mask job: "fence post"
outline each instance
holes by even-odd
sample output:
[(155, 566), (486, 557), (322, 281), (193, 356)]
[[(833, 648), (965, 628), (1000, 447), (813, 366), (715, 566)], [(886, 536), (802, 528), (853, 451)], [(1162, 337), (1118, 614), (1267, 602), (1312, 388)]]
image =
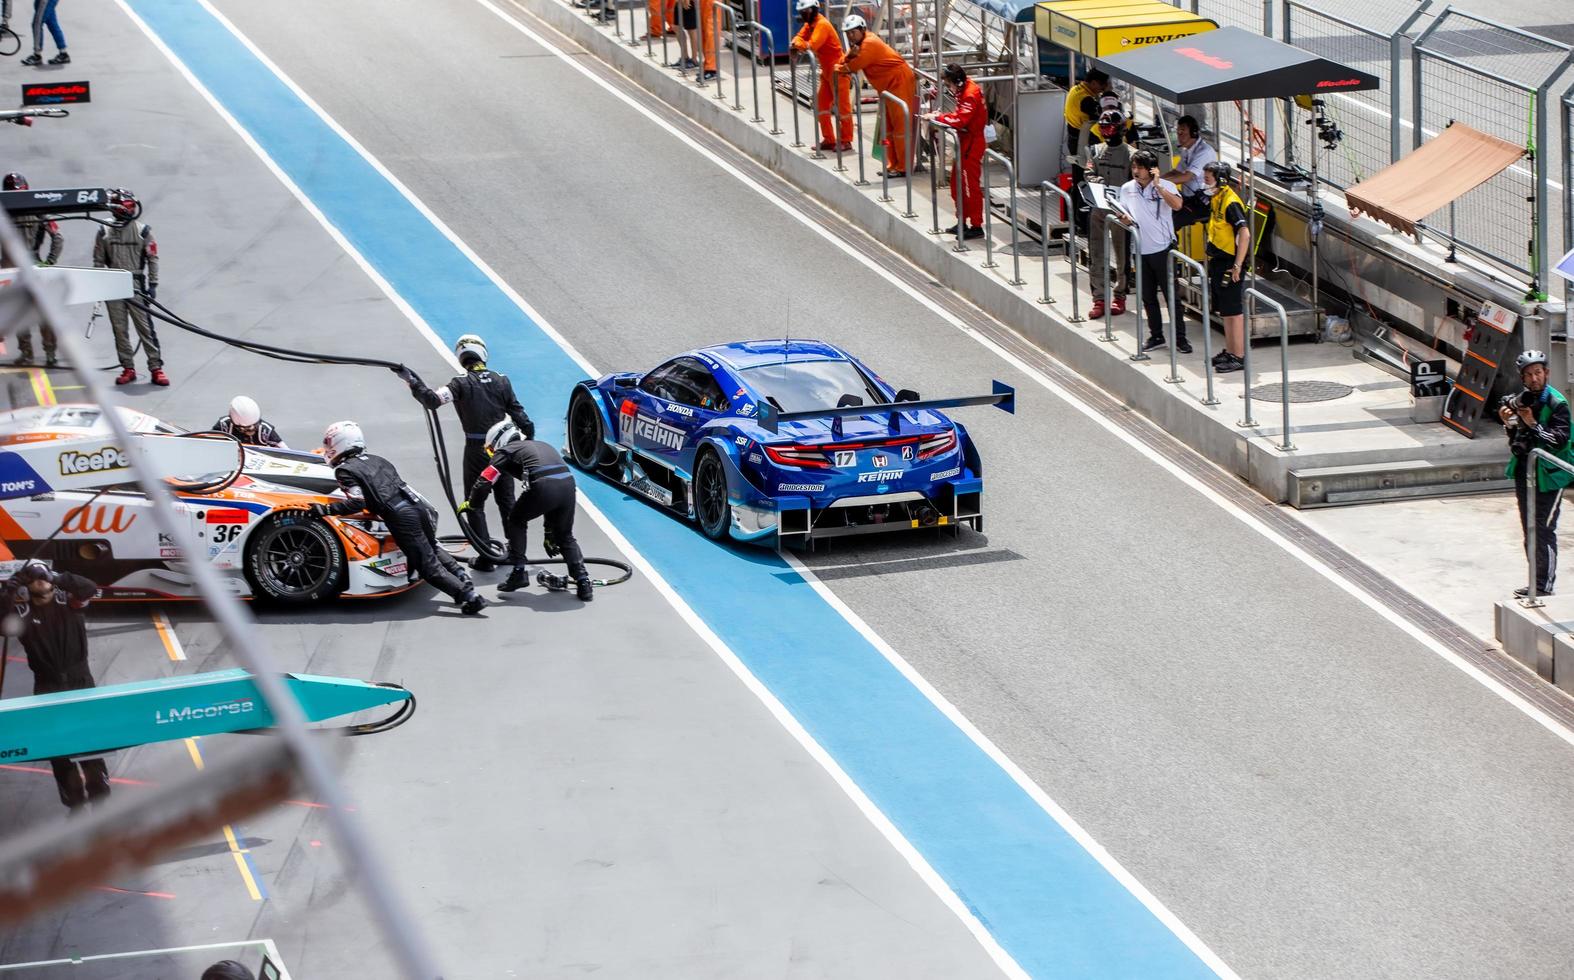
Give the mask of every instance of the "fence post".
[(858, 176), (854, 184), (861, 186), (866, 186), (870, 183), (866, 178), (865, 168), (864, 139), (864, 129), (862, 121), (862, 74), (854, 74), (851, 79), (855, 127), (855, 147), (858, 166)]
[[(1103, 217), (1104, 255), (1102, 272), (1105, 280), (1104, 289), (1104, 333), (1099, 339), (1103, 342), (1114, 342), (1112, 327), (1113, 284), (1115, 277), (1110, 274), (1108, 264), (1113, 257), (1113, 241), (1112, 226), (1117, 220), (1115, 212), (1105, 212)], [(1092, 267), (1090, 261), (1090, 277), (1092, 274)], [(1124, 262), (1124, 255), (1119, 261)]]
[[(1173, 248), (1169, 254), (1172, 260), (1179, 260), (1198, 275), (1201, 299), (1202, 339), (1206, 393), (1203, 404), (1210, 407), (1220, 405), (1219, 400), (1215, 397), (1211, 342), (1211, 288), (1206, 265)], [(1179, 306), (1178, 300), (1175, 305)]]
[(1177, 341), (1180, 312), (1179, 291), (1176, 285), (1175, 264), (1175, 252), (1172, 248), (1166, 255), (1166, 280), (1168, 287), (1168, 298), (1169, 324), (1168, 339), (1170, 366), (1170, 374), (1164, 378), (1165, 383), (1178, 384), (1183, 380), (1178, 374), (1178, 361)]
[[(773, 32), (767, 27), (755, 21), (753, 25), (756, 31), (764, 31), (768, 52), (767, 64), (771, 66), (771, 81), (768, 90), (772, 112), (770, 134), (775, 135), (780, 135), (784, 132), (780, 129), (777, 104), (778, 100), (774, 91), (774, 72), (776, 52)], [(757, 70), (757, 50), (751, 57), (755, 62), (752, 70)], [(756, 87), (756, 114), (758, 117), (758, 96)], [(795, 101), (793, 108), (795, 120), (797, 108)]]
[[(1562, 149), (1563, 171), (1562, 180), (1564, 188), (1563, 207), (1563, 246), (1565, 251), (1574, 250), (1574, 200), (1570, 200), (1574, 191), (1574, 157), (1574, 84), (1560, 99), (1560, 124), (1562, 131)], [(1564, 300), (1566, 315), (1570, 307), (1574, 305), (1574, 281), (1564, 279)]]
[[(1390, 164), (1397, 162), (1402, 155), (1402, 137), (1403, 103), (1401, 79), (1401, 68), (1403, 44), (1409, 30), (1430, 7), (1433, 0), (1422, 0), (1409, 17), (1390, 35), (1390, 84), (1389, 103), (1391, 133)], [(1418, 91), (1419, 67), (1416, 67), (1411, 82), (1412, 88)], [(1419, 133), (1419, 116), (1412, 119), (1413, 129)], [(1412, 61), (1416, 60), (1412, 50)]]
[(1140, 229), (1134, 224), (1128, 230), (1128, 254), (1133, 265), (1135, 273), (1135, 303), (1136, 309), (1132, 311), (1134, 327), (1135, 349), (1129, 359), (1135, 361), (1152, 360), (1144, 349), (1143, 327), (1146, 326), (1150, 333), (1152, 324), (1147, 322), (1147, 312), (1143, 299), (1143, 276)]
[(793, 141), (790, 145), (796, 148), (800, 148), (804, 145), (801, 140), (799, 103), (797, 81), (797, 54), (795, 50), (789, 49), (790, 102), (791, 106), (793, 127)]
[(1050, 294), (1048, 196), (1052, 192), (1061, 197), (1067, 216), (1067, 240), (1065, 253), (1071, 272), (1072, 302), (1072, 315), (1069, 321), (1073, 323), (1084, 322), (1080, 314), (1077, 275), (1075, 227), (1074, 213), (1069, 194), (1049, 181), (1043, 181), (1041, 185), (1041, 203), (1040, 207), (1043, 275), (1043, 295), (1036, 302), (1046, 305), (1052, 305), (1056, 302)]
[(1525, 551), (1527, 556), (1528, 576), (1526, 596), (1522, 604), (1528, 608), (1537, 608), (1544, 605), (1537, 593), (1538, 563), (1535, 514), (1536, 469), (1540, 461), (1540, 454), (1545, 452), (1536, 446), (1524, 460), (1529, 472), (1523, 474), (1523, 491), (1516, 485), (1516, 496), (1524, 512)]
[(991, 187), (991, 175), (990, 161), (993, 151), (986, 150), (985, 156), (981, 163), (982, 174), (981, 189), (984, 198), (985, 240), (986, 260), (980, 267), (991, 269), (999, 267), (993, 258), (992, 213), (990, 193)]
[(1256, 310), (1255, 302), (1257, 294), (1254, 288), (1246, 288), (1244, 292), (1246, 301), (1246, 313), (1243, 330), (1243, 343), (1242, 368), (1244, 417), (1236, 424), (1240, 427), (1255, 427), (1259, 424), (1252, 417), (1252, 380), (1251, 361), (1253, 322)]

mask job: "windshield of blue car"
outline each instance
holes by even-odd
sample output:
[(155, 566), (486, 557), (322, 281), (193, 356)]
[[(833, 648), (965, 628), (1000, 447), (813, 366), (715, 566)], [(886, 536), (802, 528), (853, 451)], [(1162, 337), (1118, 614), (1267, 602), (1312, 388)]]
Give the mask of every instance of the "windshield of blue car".
[(865, 404), (883, 403), (887, 398), (850, 362), (839, 360), (798, 361), (786, 363), (762, 364), (743, 369), (740, 373), (762, 399), (770, 401), (785, 413), (814, 410), (837, 407), (843, 395), (852, 395)]

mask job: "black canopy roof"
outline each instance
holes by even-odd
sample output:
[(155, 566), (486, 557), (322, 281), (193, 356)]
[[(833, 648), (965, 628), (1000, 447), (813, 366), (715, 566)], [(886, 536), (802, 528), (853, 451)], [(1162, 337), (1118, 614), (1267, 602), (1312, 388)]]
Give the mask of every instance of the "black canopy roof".
[(1097, 60), (1096, 64), (1111, 75), (1179, 104), (1256, 99), (1380, 88), (1379, 78), (1238, 27), (1226, 27), (1159, 44), (1142, 47)]

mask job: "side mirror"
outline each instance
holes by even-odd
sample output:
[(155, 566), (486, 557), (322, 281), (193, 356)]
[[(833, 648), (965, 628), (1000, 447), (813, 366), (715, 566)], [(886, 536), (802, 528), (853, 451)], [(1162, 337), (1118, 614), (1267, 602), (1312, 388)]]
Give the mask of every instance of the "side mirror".
[(895, 396), (895, 402), (914, 401), (920, 401), (920, 396), (917, 392), (910, 389), (900, 389)]

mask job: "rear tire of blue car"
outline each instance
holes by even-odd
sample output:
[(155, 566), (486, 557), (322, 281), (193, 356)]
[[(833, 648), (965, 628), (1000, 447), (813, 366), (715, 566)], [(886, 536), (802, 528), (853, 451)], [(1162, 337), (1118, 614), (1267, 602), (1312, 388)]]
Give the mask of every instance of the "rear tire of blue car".
[(731, 516), (725, 471), (721, 460), (714, 450), (702, 450), (693, 481), (695, 500), (695, 516), (703, 534), (713, 540), (726, 540), (729, 536)]

